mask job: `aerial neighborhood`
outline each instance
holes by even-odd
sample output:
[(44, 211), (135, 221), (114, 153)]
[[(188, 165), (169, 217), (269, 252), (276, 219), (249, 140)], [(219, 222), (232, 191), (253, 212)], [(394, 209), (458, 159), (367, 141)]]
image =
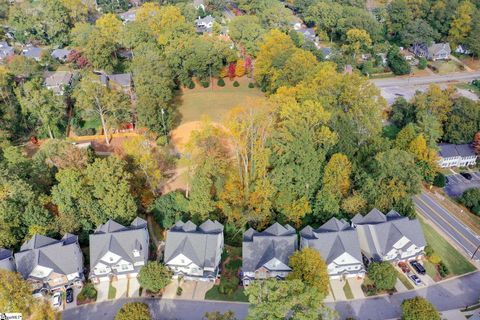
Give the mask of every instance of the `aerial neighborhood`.
[(0, 319), (129, 320), (167, 319), (194, 320), (374, 319), (433, 320), (480, 319), (480, 2), (476, 0), (391, 0), (387, 1), (343, 0), (282, 1), (278, 0), (181, 0), (170, 2), (138, 0), (0, 0)]

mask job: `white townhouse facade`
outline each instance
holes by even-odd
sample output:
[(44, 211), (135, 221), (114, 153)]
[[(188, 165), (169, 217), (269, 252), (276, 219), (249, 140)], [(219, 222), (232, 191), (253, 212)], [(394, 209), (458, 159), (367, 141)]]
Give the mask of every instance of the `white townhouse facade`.
[(438, 153), (439, 159), (438, 163), (440, 167), (445, 168), (454, 167), (458, 167), (473, 166), (477, 163), (478, 156), (475, 152), (473, 147), (469, 144), (459, 144), (459, 145), (444, 143), (439, 144), (440, 149)]

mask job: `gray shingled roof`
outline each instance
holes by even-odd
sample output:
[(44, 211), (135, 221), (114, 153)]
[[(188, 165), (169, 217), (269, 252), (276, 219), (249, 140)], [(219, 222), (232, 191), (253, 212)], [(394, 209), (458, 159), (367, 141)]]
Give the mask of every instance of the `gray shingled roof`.
[(175, 224), (167, 233), (166, 243), (165, 247), (164, 260), (166, 264), (176, 257), (181, 254), (188, 258), (199, 267), (205, 267), (216, 268), (218, 265), (217, 256), (219, 256), (217, 250), (220, 239), (223, 235), (223, 225), (216, 221), (207, 220), (204, 223), (197, 227), (193, 222), (189, 221), (185, 223), (178, 221)]
[[(89, 235), (90, 245), (90, 262), (91, 268), (94, 268), (107, 253), (111, 252), (122, 257), (125, 260), (133, 263), (142, 261), (146, 263), (148, 259), (149, 247), (149, 240), (148, 231), (146, 230), (147, 222), (141, 218), (137, 217), (130, 226), (126, 227), (112, 220), (110, 220), (96, 229), (94, 233)], [(133, 250), (138, 250), (140, 254), (138, 258), (133, 255)], [(100, 262), (109, 265), (104, 260)]]
[(455, 157), (459, 156), (461, 157), (465, 157), (474, 156), (475, 152), (473, 148), (470, 144), (462, 144), (458, 145), (446, 143), (443, 143), (439, 144), (440, 151), (439, 149), (439, 155), (444, 158)]
[(100, 80), (102, 84), (106, 85), (109, 83), (108, 82), (112, 81), (119, 85), (123, 87), (130, 87), (132, 83), (132, 77), (131, 73), (126, 73), (124, 74), (114, 74), (108, 75), (104, 74), (100, 75)]
[(380, 259), (393, 249), (393, 245), (398, 242), (404, 235), (409, 241), (405, 244), (403, 248), (406, 249), (411, 246), (412, 243), (418, 247), (422, 247), (426, 245), (426, 243), (422, 229), (418, 220), (414, 219), (410, 221), (407, 217), (403, 217), (393, 210), (383, 217), (385, 217), (385, 222), (368, 222), (367, 215), (362, 222), (355, 222), (361, 249), (369, 256), (376, 260)]
[(9, 46), (7, 42), (3, 41), (1, 41), (0, 44), (0, 59), (3, 59), (8, 57), (14, 55), (14, 51), (13, 47)]
[(432, 44), (429, 48), (428, 46), (428, 54), (432, 56), (438, 54), (439, 52), (444, 50), (445, 51), (449, 54), (451, 53), (451, 49), (449, 43), (434, 43), (436, 44)]
[(313, 248), (317, 250), (325, 260), (328, 265), (340, 256), (345, 253), (349, 254), (360, 262), (362, 262), (362, 258), (356, 230), (350, 227), (348, 223), (344, 220), (339, 220), (334, 217), (315, 230), (308, 226), (301, 231), (302, 242), (305, 246)]
[(288, 224), (283, 226), (276, 222), (271, 226), (262, 232), (258, 232), (251, 228), (247, 230), (244, 234), (242, 246), (243, 262), (242, 270), (245, 272), (254, 272), (274, 258), (275, 258), (288, 266), (290, 256), (296, 251), (298, 247), (296, 231)]
[(37, 60), (41, 58), (42, 50), (40, 47), (38, 47), (31, 45), (26, 45), (22, 51), (23, 55), (28, 58), (37, 59)]
[(15, 254), (15, 260), (17, 270), (26, 280), (37, 265), (53, 269), (53, 272), (65, 275), (83, 271), (83, 257), (78, 242), (78, 237), (70, 234), (66, 234), (61, 240), (54, 239), (40, 235), (36, 235), (22, 245), (20, 251)]
[(60, 89), (55, 91), (59, 92), (61, 87), (69, 85), (73, 76), (73, 73), (68, 71), (57, 71), (53, 72), (46, 72), (45, 75), (45, 85), (49, 87), (57, 87)]
[(72, 50), (66, 49), (56, 49), (52, 51), (51, 56), (56, 59), (63, 60), (65, 60)]
[(10, 271), (15, 271), (15, 264), (13, 258), (13, 252), (10, 250), (2, 248), (0, 248), (0, 269), (2, 269)]

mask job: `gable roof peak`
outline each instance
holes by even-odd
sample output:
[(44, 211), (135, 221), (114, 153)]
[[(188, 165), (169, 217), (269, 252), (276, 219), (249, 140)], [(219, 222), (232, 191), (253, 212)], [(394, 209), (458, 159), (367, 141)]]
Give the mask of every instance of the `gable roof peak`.
[(335, 217), (333, 217), (317, 229), (320, 231), (341, 231), (349, 228), (349, 224), (344, 220), (340, 220)]
[(277, 222), (276, 222), (273, 224), (265, 230), (262, 232), (277, 236), (282, 235), (288, 231), (287, 228), (286, 228)]

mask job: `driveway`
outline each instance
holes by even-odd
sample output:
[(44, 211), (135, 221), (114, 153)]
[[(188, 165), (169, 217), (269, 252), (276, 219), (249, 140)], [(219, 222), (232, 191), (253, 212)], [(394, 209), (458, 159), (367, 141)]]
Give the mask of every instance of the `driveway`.
[(340, 301), (347, 300), (343, 288), (345, 284), (345, 280), (330, 280), (330, 283), (332, 291), (335, 301)]
[(112, 281), (112, 286), (116, 288), (116, 299), (122, 298), (126, 298), (127, 297), (128, 279), (129, 278), (121, 278), (114, 281)]
[(64, 309), (69, 309), (73, 307), (76, 307), (77, 297), (80, 292), (81, 292), (81, 288), (77, 288), (76, 286), (72, 286), (74, 299), (71, 303), (66, 303), (66, 300), (64, 299), (65, 304), (64, 305)]
[[(417, 211), (418, 212), (440, 228), (447, 235), (461, 248), (464, 250), (467, 255), (471, 257), (480, 244), (480, 236), (468, 228), (446, 209), (436, 201), (436, 198), (424, 192), (422, 194), (414, 197), (413, 198)], [(475, 260), (480, 260), (480, 250), (478, 250), (475, 256)]]
[(457, 197), (462, 195), (466, 190), (474, 188), (480, 188), (480, 172), (469, 172), (472, 176), (471, 180), (466, 179), (462, 175), (458, 174), (448, 175), (448, 182), (445, 187), (445, 191), (449, 196), (453, 197)]
[[(467, 305), (471, 305), (478, 302), (478, 288), (480, 288), (480, 271), (463, 276), (443, 281), (431, 286), (416, 290), (390, 295), (330, 303), (326, 302), (327, 306), (336, 310), (342, 319), (353, 317), (357, 319), (364, 319), (379, 320), (397, 318), (401, 316), (400, 306), (403, 300), (417, 296), (425, 297), (441, 311), (463, 308)], [(222, 312), (232, 310), (238, 319), (245, 319), (248, 312), (248, 304), (235, 302), (205, 301), (177, 300), (165, 299), (137, 298), (139, 299), (118, 300), (82, 306), (66, 310), (62, 314), (62, 320), (98, 320), (113, 320), (117, 312), (125, 302), (136, 301), (143, 301), (151, 307), (153, 319), (160, 320), (201, 320), (205, 312), (217, 311)]]
[(137, 278), (135, 277), (136, 278), (131, 278), (129, 279), (128, 290), (128, 297), (139, 297), (139, 293), (140, 285)]
[(363, 279), (352, 278), (348, 278), (347, 280), (353, 293), (354, 299), (366, 298), (365, 297), (363, 290), (361, 288), (362, 282), (363, 284)]
[(103, 282), (99, 282), (99, 283), (94, 285), (96, 290), (97, 290), (97, 302), (107, 301), (108, 300), (109, 282), (110, 281), (104, 281)]
[(206, 292), (210, 290), (214, 285), (214, 282), (206, 282), (198, 281), (197, 283), (196, 281), (196, 286), (193, 293), (192, 299), (197, 300), (204, 300)]

